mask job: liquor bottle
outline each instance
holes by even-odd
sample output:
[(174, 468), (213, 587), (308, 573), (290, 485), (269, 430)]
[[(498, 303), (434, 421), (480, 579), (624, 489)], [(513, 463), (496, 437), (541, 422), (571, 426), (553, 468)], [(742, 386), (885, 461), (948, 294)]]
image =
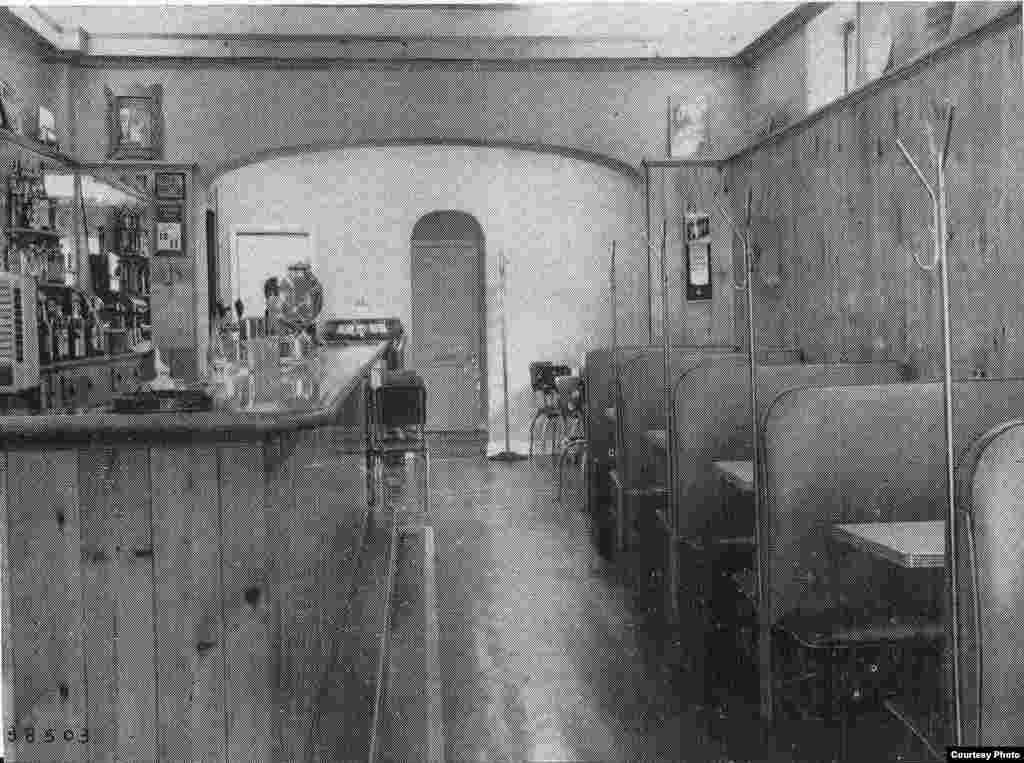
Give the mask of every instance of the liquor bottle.
[(48, 322), (50, 330), (50, 361), (54, 363), (61, 361), (59, 329), (60, 318), (57, 303), (51, 297), (47, 301), (47, 308)]
[(78, 292), (72, 292), (71, 297), (72, 310), (69, 328), (70, 332), (71, 355), (75, 358), (84, 358), (86, 354), (85, 331), (85, 324), (81, 298)]
[(57, 340), (57, 347), (55, 360), (62, 361), (69, 359), (69, 336), (67, 316), (61, 302), (55, 301), (55, 312), (54, 329)]
[(60, 342), (61, 356), (62, 360), (72, 359), (71, 328), (70, 314), (65, 311), (62, 306), (60, 313), (61, 317), (60, 324)]
[(52, 350), (51, 337), (51, 330), (48, 313), (46, 307), (45, 296), (41, 293), (37, 293), (37, 300), (38, 345), (41, 365), (45, 365), (51, 363), (51, 354)]

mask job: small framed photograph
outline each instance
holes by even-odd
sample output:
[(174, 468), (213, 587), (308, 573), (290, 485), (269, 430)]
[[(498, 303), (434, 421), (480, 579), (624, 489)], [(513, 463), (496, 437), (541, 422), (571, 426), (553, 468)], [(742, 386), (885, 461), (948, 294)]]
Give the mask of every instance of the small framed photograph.
[(163, 200), (185, 200), (186, 177), (185, 173), (179, 172), (157, 172), (155, 175), (155, 192), (156, 198)]
[(185, 254), (184, 227), (184, 208), (182, 204), (170, 203), (156, 204), (156, 254), (163, 256), (181, 256)]
[(707, 121), (709, 113), (708, 99), (703, 95), (680, 97), (670, 97), (668, 103), (668, 141), (667, 152), (669, 158), (692, 158), (699, 155), (708, 148), (708, 134)]
[(38, 110), (37, 139), (45, 145), (53, 147), (58, 147), (55, 117), (53, 112), (50, 109), (39, 105)]
[(115, 95), (108, 87), (105, 91), (108, 103), (109, 159), (121, 160), (128, 159), (155, 160), (161, 158), (163, 131), (162, 104), (162, 89), (159, 84), (146, 88), (138, 88), (128, 93)]
[(16, 92), (10, 84), (4, 81), (0, 83), (0, 126), (13, 132), (18, 133), (20, 130), (19, 117), (21, 109)]

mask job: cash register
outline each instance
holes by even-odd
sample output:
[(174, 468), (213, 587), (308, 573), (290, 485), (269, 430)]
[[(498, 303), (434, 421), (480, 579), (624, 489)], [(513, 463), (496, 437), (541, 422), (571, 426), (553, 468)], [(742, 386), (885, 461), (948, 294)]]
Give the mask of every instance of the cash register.
[(402, 369), (404, 361), (404, 331), (399, 318), (360, 318), (333, 318), (324, 321), (319, 332), (320, 340), (327, 344), (346, 346), (351, 345), (377, 343), (387, 341), (391, 343), (386, 355), (388, 370)]

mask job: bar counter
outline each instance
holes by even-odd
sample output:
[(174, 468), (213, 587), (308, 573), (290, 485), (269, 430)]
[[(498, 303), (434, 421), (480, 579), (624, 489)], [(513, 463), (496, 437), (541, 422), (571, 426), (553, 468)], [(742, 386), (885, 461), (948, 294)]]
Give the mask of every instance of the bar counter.
[[(272, 380), (265, 400), (259, 393), (261, 381), (219, 393), (212, 412), (17, 416), (0, 421), (0, 497), (3, 586), (2, 609), (4, 754), (7, 760), (111, 761), (120, 760), (288, 761), (315, 759), (325, 734), (345, 733), (353, 758), (364, 757), (375, 678), (372, 647), (360, 648), (343, 633), (377, 633), (381, 615), (376, 573), (386, 534), (367, 501), (364, 403), (368, 377), (388, 347), (384, 344), (322, 350), (319, 361), (300, 365)], [(353, 711), (343, 730), (318, 728), (324, 688), (340, 664), (347, 671), (345, 705)]]
[[(201, 413), (158, 412), (147, 414), (119, 414), (108, 412), (92, 412), (77, 414), (7, 416), (0, 421), (0, 448), (19, 443), (56, 443), (136, 440), (155, 441), (184, 436), (214, 440), (226, 436), (234, 440), (256, 437), (274, 432), (295, 431), (326, 425), (339, 417), (354, 388), (386, 350), (387, 342), (378, 344), (322, 348), (315, 361), (283, 365), (280, 379), (274, 378), (273, 383), (302, 380), (309, 392), (302, 394), (282, 394), (278, 391), (268, 394), (265, 400), (254, 399), (239, 386), (239, 376), (234, 376), (236, 387), (234, 394), (215, 396), (215, 410)], [(250, 374), (261, 386), (270, 384), (269, 374)]]

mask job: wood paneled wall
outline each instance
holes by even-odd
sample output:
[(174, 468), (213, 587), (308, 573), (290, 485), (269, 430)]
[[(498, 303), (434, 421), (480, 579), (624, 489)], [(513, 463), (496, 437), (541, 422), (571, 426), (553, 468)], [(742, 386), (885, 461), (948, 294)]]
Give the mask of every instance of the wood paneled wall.
[[(663, 221), (667, 221), (668, 309), (670, 318), (669, 335), (674, 345), (733, 345), (733, 260), (730, 242), (732, 234), (718, 213), (713, 196), (721, 192), (722, 180), (720, 170), (715, 166), (681, 163), (676, 166), (650, 166), (651, 299), (653, 318), (653, 341), (660, 344), (662, 333), (662, 276), (660, 266), (660, 251)], [(685, 294), (683, 212), (687, 209), (711, 213), (712, 239), (712, 299), (687, 302)], [(637, 266), (647, 268), (640, 261)]]
[[(877, 82), (852, 98), (726, 162), (726, 184), (737, 216), (747, 188), (753, 186), (755, 219), (754, 248), (761, 261), (755, 309), (761, 344), (802, 347), (812, 362), (907, 360), (923, 378), (938, 376), (942, 368), (940, 275), (923, 272), (912, 262), (914, 252), (925, 262), (932, 256), (930, 201), (894, 144), (899, 135), (927, 173), (932, 172), (923, 124), (928, 117), (941, 132), (941, 116), (934, 113), (948, 98), (957, 108), (947, 172), (948, 180), (953, 363), (955, 376), (965, 377), (980, 371), (992, 376), (1024, 373), (1024, 86), (1022, 80), (1020, 7), (1011, 16), (962, 40), (904, 74)], [(741, 299), (736, 301), (736, 338), (744, 338), (745, 313)]]
[[(5, 551), (3, 604), (4, 716), (8, 760), (112, 761), (129, 760), (292, 761), (311, 757), (321, 691), (343, 627), (365, 627), (347, 620), (349, 591), (364, 545), (368, 520), (362, 433), (362, 388), (349, 398), (339, 427), (275, 434), (251, 442), (115, 443), (86, 448), (8, 450), (0, 454), (0, 545)], [(367, 745), (372, 707), (358, 702), (345, 721)], [(375, 663), (353, 658), (362, 683), (375, 685)], [(356, 610), (375, 610), (364, 602)]]

